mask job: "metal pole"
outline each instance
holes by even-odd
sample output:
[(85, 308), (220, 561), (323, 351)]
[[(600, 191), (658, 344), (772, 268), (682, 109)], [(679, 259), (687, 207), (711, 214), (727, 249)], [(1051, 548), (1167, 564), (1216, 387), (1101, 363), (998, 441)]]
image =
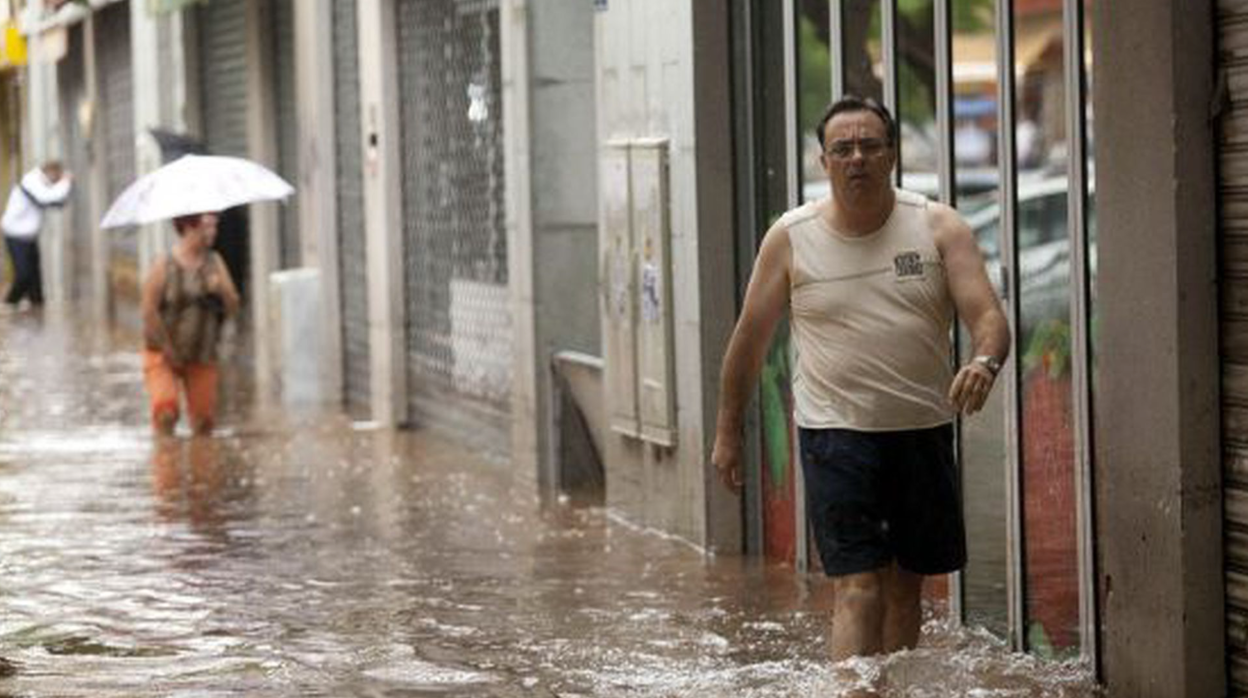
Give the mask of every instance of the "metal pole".
[(998, 0), (996, 10), (998, 102), (998, 166), (1001, 184), (999, 198), (1001, 215), (999, 230), (1006, 309), (1011, 328), (1011, 361), (1003, 372), (1006, 378), (1005, 392), (1006, 398), (1005, 420), (1007, 455), (1005, 466), (1008, 492), (1007, 511), (1007, 595), (1009, 632), (1012, 645), (1017, 649), (1025, 649), (1026, 599), (1023, 546), (1024, 539), (1022, 501), (1021, 409), (1021, 362), (1018, 356), (1020, 307), (1017, 238), (1017, 175), (1015, 135), (1015, 70), (1013, 8), (1010, 0)]
[(829, 0), (829, 47), (831, 63), (831, 93), (833, 101), (839, 100), (845, 93), (845, 59), (844, 44), (842, 40), (844, 27), (844, 15), (843, 0)]
[[(797, 79), (797, 45), (795, 0), (787, 0), (784, 4), (783, 20), (785, 69), (786, 174), (788, 207), (793, 208), (800, 204), (799, 173), (801, 156), (798, 130)], [(798, 465), (794, 469), (795, 527), (795, 563), (798, 571), (805, 572), (809, 569), (808, 543), (806, 535), (805, 488), (802, 473), (796, 427), (792, 427), (790, 435)], [(790, 344), (790, 365), (793, 365), (793, 350)]]
[[(883, 105), (892, 113), (897, 124), (900, 125), (901, 121), (899, 98), (897, 44), (896, 30), (897, 12), (897, 0), (881, 0), (880, 6), (881, 18), (881, 37), (884, 75), (883, 86)], [(899, 132), (894, 148), (897, 158), (897, 164), (893, 172), (894, 185), (900, 185), (903, 166), (902, 145)]]
[[(952, 51), (951, 10), (949, 0), (935, 0), (933, 9), (936, 106), (938, 195), (941, 202), (956, 207), (956, 194), (952, 110)], [(958, 571), (951, 575), (949, 593), (950, 617), (960, 624), (965, 621), (965, 583), (964, 572)], [(955, 448), (960, 471), (963, 457), (961, 420), (955, 423)], [(960, 332), (954, 330), (953, 335), (954, 343), (952, 361), (957, 365), (962, 354)]]
[(1082, 0), (1064, 0), (1065, 70), (1068, 194), (1068, 228), (1070, 252), (1072, 374), (1077, 533), (1081, 651), (1085, 658), (1094, 659), (1097, 655), (1095, 572), (1092, 463), (1093, 459), (1091, 373), (1092, 351), (1090, 334), (1090, 271), (1088, 255), (1088, 193), (1085, 108), (1088, 99), (1084, 58), (1084, 21)]

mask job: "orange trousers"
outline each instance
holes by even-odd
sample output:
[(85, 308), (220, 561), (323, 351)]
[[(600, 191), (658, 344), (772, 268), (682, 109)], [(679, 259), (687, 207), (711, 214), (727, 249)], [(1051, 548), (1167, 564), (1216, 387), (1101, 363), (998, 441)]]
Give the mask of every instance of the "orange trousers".
[(210, 430), (215, 421), (219, 374), (218, 365), (211, 363), (195, 363), (176, 368), (169, 364), (161, 352), (145, 349), (141, 352), (145, 386), (149, 394), (153, 426), (159, 427), (165, 419), (169, 425), (175, 424), (179, 416), (179, 391), (183, 391), (192, 428), (197, 431)]

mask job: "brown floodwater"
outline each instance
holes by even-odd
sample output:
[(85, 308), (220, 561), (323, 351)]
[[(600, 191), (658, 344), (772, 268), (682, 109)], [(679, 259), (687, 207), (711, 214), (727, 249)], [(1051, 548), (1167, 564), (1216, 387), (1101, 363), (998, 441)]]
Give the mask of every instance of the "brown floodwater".
[(684, 541), (637, 528), (607, 509), (539, 505), (531, 475), (427, 432), (384, 430), (334, 414), (292, 414), (248, 408), (244, 381), (230, 377), (218, 436), (154, 441), (146, 423), (139, 362), (132, 337), (83, 324), (70, 310), (0, 316), (0, 654), (17, 673), (0, 681), (0, 696), (786, 696), (837, 696), (870, 684), (880, 696), (1000, 698), (1095, 695), (1086, 666), (1010, 654), (994, 636), (930, 618), (918, 650), (833, 667), (826, 659), (827, 584), (748, 559), (708, 556)]

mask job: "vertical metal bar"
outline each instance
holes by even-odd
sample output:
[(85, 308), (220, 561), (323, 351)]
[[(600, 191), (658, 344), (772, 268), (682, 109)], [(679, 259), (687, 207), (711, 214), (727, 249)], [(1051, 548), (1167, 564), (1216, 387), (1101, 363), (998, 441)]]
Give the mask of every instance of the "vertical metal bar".
[[(933, 10), (936, 120), (937, 134), (937, 155), (938, 195), (941, 202), (951, 206), (956, 206), (952, 105), (952, 30), (950, 0), (935, 0)], [(949, 595), (950, 617), (960, 624), (965, 621), (965, 583), (964, 572), (959, 571), (951, 575)], [(961, 420), (956, 423), (955, 442), (956, 453), (960, 472), (963, 459)], [(957, 365), (962, 354), (961, 335), (955, 328), (953, 335), (953, 360)]]
[[(901, 123), (899, 96), (896, 24), (897, 20), (897, 0), (880, 0), (881, 22), (881, 37), (884, 75), (883, 84), (883, 105), (892, 113), (897, 124)], [(894, 147), (897, 157), (897, 164), (893, 172), (894, 184), (900, 186), (904, 164), (900, 131)]]
[[(739, 129), (735, 145), (738, 149), (737, 170), (738, 233), (736, 237), (737, 257), (737, 309), (741, 304), (757, 247), (763, 233), (759, 225), (759, 190), (757, 176), (758, 164), (756, 105), (762, 104), (756, 93), (756, 58), (755, 49), (756, 33), (755, 6), (751, 0), (737, 0), (731, 5), (735, 20), (733, 26), (737, 65), (742, 69), (735, 71), (739, 81), (736, 86), (738, 99), (733, 105)], [(745, 481), (745, 549), (747, 555), (762, 557), (764, 553), (762, 480), (758, 455), (761, 447), (759, 409), (754, 409), (747, 418), (745, 446), (747, 450)]]
[(1017, 236), (1017, 172), (1015, 134), (1015, 74), (1014, 29), (1012, 0), (996, 0), (998, 107), (998, 164), (1001, 186), (999, 191), (1000, 215), (999, 232), (1006, 306), (1011, 329), (1011, 360), (1005, 374), (1006, 415), (1005, 420), (1007, 455), (1005, 466), (1008, 492), (1007, 511), (1007, 596), (1009, 633), (1014, 649), (1025, 649), (1025, 614), (1026, 586), (1024, 573), (1022, 491), (1021, 414), (1021, 362), (1018, 357), (1018, 332), (1020, 312)]
[(846, 70), (844, 44), (842, 40), (844, 28), (844, 0), (828, 0), (829, 6), (829, 47), (831, 63), (831, 95), (833, 101), (839, 100), (845, 94), (845, 82)]
[[(786, 164), (787, 202), (790, 209), (800, 204), (799, 171), (801, 154), (799, 147), (797, 89), (797, 29), (795, 0), (786, 0), (783, 4), (784, 57), (785, 83)], [(800, 465), (794, 468), (794, 475), (796, 566), (801, 573), (809, 569), (808, 543), (806, 534), (805, 493), (796, 428), (792, 427), (791, 438), (796, 455), (795, 462)], [(794, 365), (793, 348), (790, 344), (790, 365)], [(832, 41), (837, 41), (834, 35)]]
[(1084, 60), (1084, 21), (1082, 0), (1063, 0), (1066, 113), (1068, 160), (1068, 228), (1070, 253), (1072, 374), (1075, 470), (1081, 652), (1084, 658), (1094, 660), (1097, 652), (1094, 536), (1093, 525), (1091, 352), (1090, 339), (1090, 271), (1088, 257), (1088, 199), (1086, 126), (1084, 112), (1087, 96), (1087, 87)]
[(797, 26), (795, 10), (796, 0), (784, 0), (782, 22), (784, 37), (784, 92), (785, 115), (786, 188), (788, 207), (795, 207), (800, 203), (799, 188), (799, 177), (800, 161), (798, 125), (797, 44)]
[(937, 169), (940, 201), (951, 206), (957, 206), (956, 194), (953, 111), (952, 38), (952, 10), (950, 0), (934, 0), (934, 31), (937, 143)]

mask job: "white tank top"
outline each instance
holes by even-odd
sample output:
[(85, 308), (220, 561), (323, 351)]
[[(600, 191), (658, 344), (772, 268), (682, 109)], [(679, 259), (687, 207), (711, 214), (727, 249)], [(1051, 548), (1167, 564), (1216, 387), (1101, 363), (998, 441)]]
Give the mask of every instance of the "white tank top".
[(895, 208), (879, 231), (855, 238), (836, 232), (818, 212), (816, 201), (787, 212), (780, 222), (787, 227), (792, 247), (791, 302), (792, 324), (797, 356), (793, 387), (797, 425), (807, 428), (843, 428), (867, 431), (918, 429), (949, 423), (956, 414), (946, 398), (952, 380), (951, 333), (954, 310), (946, 281), (945, 269), (928, 222), (925, 197), (897, 189)]

